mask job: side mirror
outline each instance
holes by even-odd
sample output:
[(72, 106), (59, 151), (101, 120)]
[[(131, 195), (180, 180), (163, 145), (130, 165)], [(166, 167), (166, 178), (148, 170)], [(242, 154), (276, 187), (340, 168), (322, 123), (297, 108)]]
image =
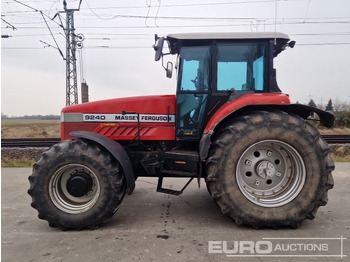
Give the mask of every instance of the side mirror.
[(290, 41), (288, 44), (288, 45), (290, 48), (294, 48), (294, 47), (296, 43), (296, 41)]
[(156, 42), (154, 46), (153, 44), (153, 47), (155, 51), (155, 61), (159, 61), (163, 54), (162, 51), (164, 43), (164, 37), (162, 37), (158, 38), (156, 34), (155, 38)]
[(169, 61), (168, 63), (167, 61), (166, 72), (166, 77), (168, 78), (172, 78), (173, 67), (173, 63)]

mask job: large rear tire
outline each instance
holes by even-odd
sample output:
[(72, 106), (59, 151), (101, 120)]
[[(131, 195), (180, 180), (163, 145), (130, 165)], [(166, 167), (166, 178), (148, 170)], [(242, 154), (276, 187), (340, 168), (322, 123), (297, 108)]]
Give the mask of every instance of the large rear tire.
[(32, 198), (32, 207), (36, 209), (39, 213), (39, 218), (48, 221), (50, 226), (65, 229), (76, 229), (95, 228), (111, 219), (111, 218), (118, 208), (125, 194), (125, 184), (122, 170), (118, 162), (111, 157), (110, 153), (95, 143), (79, 139), (75, 140), (67, 141), (55, 145), (43, 154), (39, 161), (33, 165), (33, 173), (29, 176), (30, 186), (28, 193)]
[(327, 192), (333, 185), (332, 171), (334, 170), (334, 164), (330, 156), (329, 147), (320, 136), (318, 131), (299, 117), (279, 111), (270, 112), (258, 111), (245, 116), (241, 117), (224, 128), (215, 136), (209, 154), (206, 166), (206, 180), (209, 191), (223, 213), (234, 219), (237, 224), (246, 224), (256, 228), (267, 227), (278, 228), (282, 226), (297, 227), (306, 219), (313, 219), (319, 206), (324, 206), (328, 201)]

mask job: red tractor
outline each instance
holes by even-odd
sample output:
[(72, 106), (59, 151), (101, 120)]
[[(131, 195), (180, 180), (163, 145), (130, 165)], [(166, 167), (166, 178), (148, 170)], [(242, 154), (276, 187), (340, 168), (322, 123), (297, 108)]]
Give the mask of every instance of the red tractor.
[[(306, 219), (314, 219), (318, 207), (327, 204), (327, 191), (333, 187), (332, 171), (334, 167), (329, 148), (316, 129), (305, 120), (311, 115), (317, 114), (322, 124), (330, 128), (334, 122), (333, 115), (315, 108), (299, 104), (291, 104), (288, 95), (283, 94), (277, 85), (273, 59), (283, 50), (296, 44), (286, 34), (275, 33), (212, 33), (174, 34), (163, 37), (156, 36), (154, 48), (156, 52), (155, 60), (163, 59), (163, 55), (177, 55), (177, 94), (112, 99), (76, 105), (64, 108), (61, 115), (61, 143), (54, 145), (34, 164), (28, 192), (32, 198), (32, 206), (39, 211), (39, 218), (47, 220), (50, 226), (66, 229), (96, 228), (111, 219), (121, 203), (125, 193), (132, 194), (137, 177), (158, 177), (157, 192), (179, 195), (193, 178), (204, 178), (209, 192), (223, 213), (234, 219), (237, 224), (249, 225), (255, 228), (266, 227), (296, 227)], [(181, 191), (163, 188), (162, 184), (165, 177), (188, 177), (189, 181)], [(168, 62), (165, 68), (168, 76), (172, 74), (172, 63)], [(168, 43), (169, 53), (163, 54), (163, 42)]]

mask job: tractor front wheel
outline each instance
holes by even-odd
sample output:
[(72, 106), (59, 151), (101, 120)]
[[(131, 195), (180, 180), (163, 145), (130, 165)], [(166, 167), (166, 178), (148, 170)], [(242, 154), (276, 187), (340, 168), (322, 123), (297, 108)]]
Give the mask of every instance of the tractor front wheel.
[(103, 148), (96, 144), (78, 139), (60, 143), (54, 146), (44, 153), (38, 162), (34, 164), (32, 176), (29, 176), (30, 186), (28, 192), (32, 199), (32, 207), (38, 210), (40, 218), (48, 221), (50, 226), (55, 227), (60, 227), (64, 229), (74, 229), (95, 228), (111, 219), (122, 200), (125, 193), (125, 184), (122, 170), (118, 162)]
[(327, 191), (334, 186), (331, 172), (334, 168), (334, 164), (330, 156), (329, 147), (320, 136), (318, 131), (299, 117), (278, 111), (270, 112), (258, 111), (249, 115), (241, 117), (224, 128), (214, 137), (206, 167), (207, 176), (206, 180), (208, 188), (223, 213), (233, 218), (237, 224), (246, 224), (255, 228), (266, 227), (278, 228), (282, 226), (298, 227), (306, 219), (313, 219), (319, 206), (327, 204)]

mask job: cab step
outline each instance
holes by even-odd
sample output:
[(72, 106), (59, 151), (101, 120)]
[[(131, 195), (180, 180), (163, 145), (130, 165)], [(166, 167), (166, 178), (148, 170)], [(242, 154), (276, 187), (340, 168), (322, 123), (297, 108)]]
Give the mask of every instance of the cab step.
[[(175, 150), (165, 153), (165, 159), (161, 167), (160, 171), (160, 175), (158, 179), (157, 192), (175, 195), (179, 195), (183, 193), (183, 192), (193, 179), (198, 176), (198, 171), (199, 155), (197, 151)], [(189, 177), (189, 180), (184, 186), (181, 190), (175, 190), (167, 188), (162, 187), (164, 177)]]
[(166, 188), (162, 188), (163, 178), (164, 177), (159, 177), (158, 182), (157, 188), (157, 192), (159, 192), (174, 195), (181, 195), (183, 192), (191, 182), (194, 178), (195, 177), (190, 178), (189, 180), (181, 190), (177, 190)]
[(165, 153), (165, 159), (163, 163), (160, 171), (162, 176), (179, 177), (191, 177), (197, 175), (198, 164), (199, 160), (199, 155), (197, 151), (174, 150)]

